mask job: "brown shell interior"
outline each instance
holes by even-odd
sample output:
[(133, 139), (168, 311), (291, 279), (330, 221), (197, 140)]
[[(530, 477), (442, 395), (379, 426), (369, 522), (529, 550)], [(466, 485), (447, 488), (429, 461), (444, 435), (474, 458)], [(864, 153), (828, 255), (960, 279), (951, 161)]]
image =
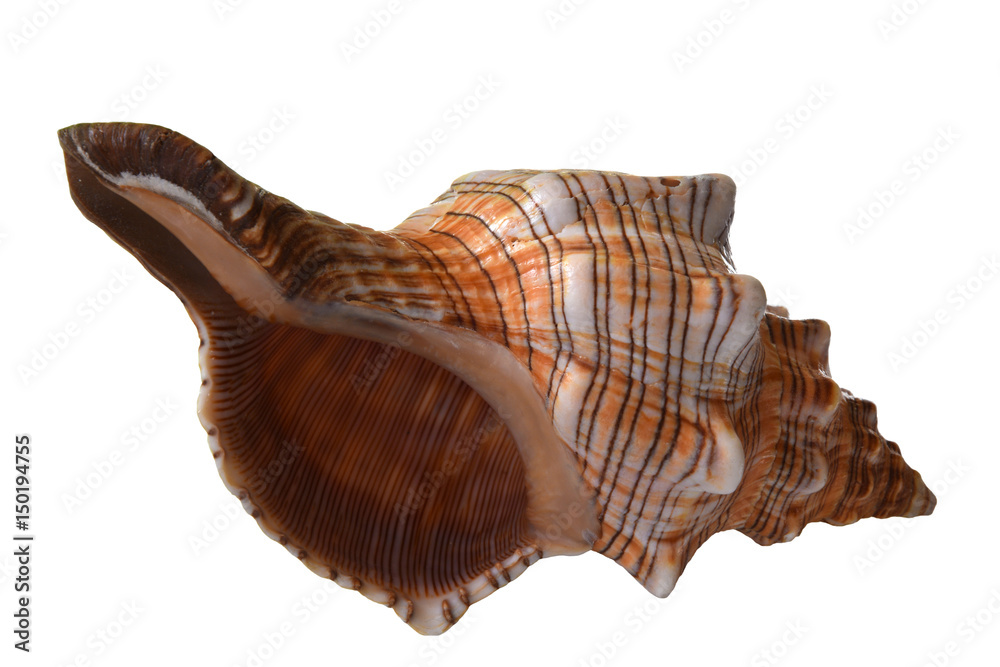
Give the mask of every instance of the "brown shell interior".
[(247, 490), (261, 522), (300, 549), (299, 557), (327, 565), (335, 579), (340, 572), (409, 597), (438, 596), (467, 583), (524, 544), (526, 496), (523, 467), (515, 442), (492, 408), (460, 379), (431, 362), (393, 346), (270, 323), (230, 347), (227, 334), (211, 333), (208, 372), (211, 383), (202, 415), (218, 429), (225, 473), (230, 486)]
[(414, 610), (408, 599), (434, 597), (458, 589), (481, 574), (494, 582), (493, 572), (527, 545), (524, 471), (514, 440), (496, 412), (471, 388), (446, 369), (397, 347), (260, 320), (241, 309), (190, 251), (151, 216), (122, 197), (84, 165), (67, 154), (67, 167), (73, 198), (84, 213), (179, 295), (201, 330), (205, 381), (202, 411), (225, 482), (249, 504), (262, 527), (314, 568), (374, 596), (380, 595), (406, 619)]
[(68, 128), (62, 134), (73, 196), (80, 209), (179, 295), (201, 330), (204, 384), (201, 411), (224, 480), (268, 533), (315, 571), (387, 604), (421, 632), (445, 631), (470, 605), (504, 584), (541, 556), (594, 549), (617, 561), (656, 595), (667, 596), (694, 551), (714, 532), (736, 528), (761, 544), (790, 540), (809, 522), (849, 523), (866, 516), (914, 516), (932, 512), (935, 497), (877, 430), (874, 406), (841, 389), (828, 375), (829, 328), (819, 320), (790, 320), (781, 308), (765, 309), (766, 293), (756, 279), (732, 273), (726, 265), (735, 184), (720, 175), (655, 180), (604, 172), (486, 172), (470, 174), (391, 233), (374, 232), (303, 210), (239, 177), (198, 144), (161, 127), (109, 124)]

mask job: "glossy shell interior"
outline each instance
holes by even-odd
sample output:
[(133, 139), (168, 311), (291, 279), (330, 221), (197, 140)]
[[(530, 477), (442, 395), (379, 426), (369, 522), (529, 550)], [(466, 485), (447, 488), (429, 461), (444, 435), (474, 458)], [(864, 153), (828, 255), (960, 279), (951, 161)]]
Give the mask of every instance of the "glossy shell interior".
[(420, 633), (443, 633), (475, 602), (509, 582), (540, 557), (596, 550), (621, 564), (654, 595), (667, 596), (695, 550), (715, 532), (735, 528), (762, 544), (793, 539), (811, 520), (843, 525), (863, 518), (930, 514), (935, 499), (893, 444), (878, 435), (874, 406), (842, 389), (828, 376), (829, 328), (820, 320), (790, 320), (782, 309), (767, 307), (764, 288), (754, 278), (732, 272), (728, 243), (736, 186), (724, 175), (651, 178), (597, 171), (472, 172), (390, 232), (373, 231), (305, 210), (241, 178), (205, 149), (178, 133), (149, 124), (80, 124), (60, 131), (72, 196), (82, 211), (182, 299), (201, 334), (202, 391), (199, 411), (223, 480), (268, 534), (315, 571), (390, 607)]

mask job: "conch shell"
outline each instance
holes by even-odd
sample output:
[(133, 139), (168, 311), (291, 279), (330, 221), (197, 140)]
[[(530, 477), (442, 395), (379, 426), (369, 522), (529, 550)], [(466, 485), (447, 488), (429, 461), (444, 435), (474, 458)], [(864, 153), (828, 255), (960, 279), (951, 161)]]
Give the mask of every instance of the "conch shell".
[(864, 518), (930, 514), (936, 499), (876, 427), (875, 407), (840, 388), (828, 375), (828, 324), (818, 320), (791, 320), (783, 309), (769, 308), (760, 282), (731, 270), (728, 241), (736, 186), (726, 175), (650, 178), (600, 171), (482, 171), (461, 177), (448, 191), (390, 232), (375, 231), (310, 212), (241, 178), (204, 148), (172, 131), (147, 124), (78, 124), (60, 131), (73, 199), (84, 213), (180, 297), (200, 331), (203, 381), (199, 409), (222, 479), (264, 530), (315, 572), (387, 605), (421, 634), (443, 633), (475, 602), (506, 585), (540, 557), (594, 550), (618, 562), (655, 596), (667, 596), (695, 550), (714, 532), (735, 528), (763, 545), (795, 538), (809, 521), (844, 525)]

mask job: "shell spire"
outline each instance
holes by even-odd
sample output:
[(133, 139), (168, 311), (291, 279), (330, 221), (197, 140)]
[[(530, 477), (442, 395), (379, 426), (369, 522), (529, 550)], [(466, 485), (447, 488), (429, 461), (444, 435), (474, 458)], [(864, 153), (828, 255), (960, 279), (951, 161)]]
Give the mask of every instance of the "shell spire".
[(595, 550), (617, 561), (655, 595), (667, 596), (694, 551), (715, 531), (737, 529), (763, 544), (792, 539), (812, 520), (843, 525), (867, 516), (930, 514), (935, 499), (892, 444), (876, 432), (874, 406), (841, 390), (828, 374), (829, 327), (817, 320), (796, 321), (767, 303), (758, 280), (733, 272), (728, 239), (736, 187), (726, 175), (646, 178), (611, 172), (524, 170), (470, 173), (390, 232), (374, 231), (303, 209), (241, 178), (201, 146), (175, 132), (151, 125), (112, 123), (73, 126), (60, 131), (72, 196), (82, 211), (181, 297), (200, 332), (203, 384), (199, 411), (223, 480), (267, 533), (315, 571), (388, 606), (421, 633), (435, 634), (450, 628), (470, 605), (500, 588), (541, 557)]

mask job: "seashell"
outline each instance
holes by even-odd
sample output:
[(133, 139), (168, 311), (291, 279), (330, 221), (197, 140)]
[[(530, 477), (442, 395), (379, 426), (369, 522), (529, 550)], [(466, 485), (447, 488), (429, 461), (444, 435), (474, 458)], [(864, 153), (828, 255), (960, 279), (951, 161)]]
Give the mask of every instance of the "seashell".
[(386, 605), (422, 634), (445, 632), (473, 604), (508, 583), (541, 557), (596, 551), (620, 563), (653, 595), (667, 596), (696, 549), (713, 533), (734, 528), (763, 545), (793, 539), (809, 521), (844, 525), (864, 518), (930, 514), (935, 497), (877, 430), (875, 407), (838, 386), (828, 375), (829, 328), (822, 320), (791, 320), (782, 308), (768, 307), (761, 283), (732, 269), (728, 241), (736, 186), (726, 175), (650, 178), (598, 171), (483, 171), (462, 176), (439, 198), (388, 233), (348, 224), (306, 210), (243, 179), (201, 146), (170, 130), (148, 124), (80, 124), (60, 131), (73, 200), (86, 215), (180, 297), (200, 331), (203, 383), (198, 410), (223, 480), (265, 531), (318, 574)]

